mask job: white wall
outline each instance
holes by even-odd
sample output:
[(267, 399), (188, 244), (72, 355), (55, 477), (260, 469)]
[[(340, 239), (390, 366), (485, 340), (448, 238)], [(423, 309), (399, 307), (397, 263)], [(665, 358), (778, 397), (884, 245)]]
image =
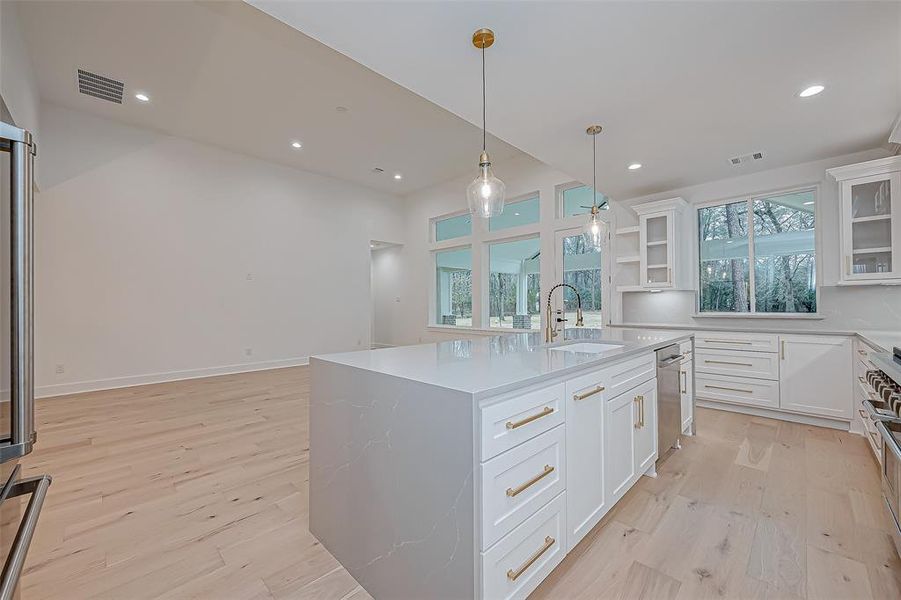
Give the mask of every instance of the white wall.
[[(622, 294), (622, 323), (682, 324), (686, 325), (760, 327), (788, 327), (806, 329), (854, 330), (865, 329), (901, 329), (901, 286), (869, 286), (837, 287), (841, 265), (841, 252), (839, 246), (839, 200), (837, 183), (826, 174), (826, 169), (887, 156), (887, 151), (877, 149), (870, 151), (791, 166), (669, 191), (623, 202), (625, 206), (679, 195), (691, 204), (695, 204), (808, 185), (817, 185), (817, 242), (818, 276), (821, 283), (818, 310), (823, 320), (797, 320), (750, 318), (694, 318), (696, 298), (695, 292), (666, 291), (654, 294), (639, 292)], [(680, 244), (678, 260), (687, 261), (693, 274), (697, 273), (697, 251), (696, 212), (688, 208), (681, 232), (677, 234)], [(629, 215), (620, 217), (620, 226), (637, 223), (637, 217), (629, 210)]]
[(36, 359), (38, 392), (42, 395), (302, 362), (312, 354), (368, 347), (370, 342), (370, 239), (401, 239), (400, 200), (334, 179), (268, 163), (204, 145), (122, 125), (58, 107), (42, 106), (42, 164), (45, 180), (36, 211)]
[(21, 32), (17, 11), (17, 3), (5, 0), (0, 3), (0, 94), (17, 126), (28, 129), (39, 139), (39, 101), (36, 80)]

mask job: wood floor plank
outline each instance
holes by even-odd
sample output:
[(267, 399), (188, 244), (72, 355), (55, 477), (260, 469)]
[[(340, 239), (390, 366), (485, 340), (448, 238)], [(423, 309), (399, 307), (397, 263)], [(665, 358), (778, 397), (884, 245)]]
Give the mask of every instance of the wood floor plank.
[[(371, 598), (309, 532), (309, 368), (292, 368), (81, 394), (37, 401), (39, 444), (23, 462), (26, 474), (51, 473), (54, 477), (22, 577), (23, 600), (114, 598), (118, 600), (166, 599), (257, 600), (312, 598), (367, 600)], [(864, 439), (843, 432), (708, 409), (697, 410), (697, 436), (685, 438), (682, 448), (659, 465), (657, 478), (642, 478), (532, 595), (537, 599), (585, 600), (639, 598), (791, 600), (846, 597), (901, 598), (901, 563), (891, 545), (880, 497), (879, 472)]]

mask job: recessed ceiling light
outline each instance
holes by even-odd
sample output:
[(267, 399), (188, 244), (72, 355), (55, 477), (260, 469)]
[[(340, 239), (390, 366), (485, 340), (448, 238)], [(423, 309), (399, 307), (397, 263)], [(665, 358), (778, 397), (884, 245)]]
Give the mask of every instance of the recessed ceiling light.
[(815, 204), (815, 202), (813, 201), (809, 201), (802, 203), (807, 206)]
[(643, 164), (639, 163), (633, 163), (628, 165), (628, 169), (631, 170), (636, 170), (641, 168)]
[(293, 141), (291, 144), (292, 147), (296, 149), (301, 149), (302, 147), (302, 143), (298, 141)]
[(520, 216), (520, 213), (519, 212), (515, 212), (514, 215), (515, 216)]
[(398, 173), (395, 173), (393, 177), (394, 177), (395, 180), (400, 180), (403, 178), (402, 174)]
[(823, 85), (814, 85), (809, 87), (808, 87), (800, 92), (799, 96), (803, 98), (810, 97), (818, 94), (825, 89)]
[(140, 101), (143, 102), (149, 102), (150, 100), (149, 96), (143, 93), (139, 93), (141, 92), (135, 94), (135, 98)]

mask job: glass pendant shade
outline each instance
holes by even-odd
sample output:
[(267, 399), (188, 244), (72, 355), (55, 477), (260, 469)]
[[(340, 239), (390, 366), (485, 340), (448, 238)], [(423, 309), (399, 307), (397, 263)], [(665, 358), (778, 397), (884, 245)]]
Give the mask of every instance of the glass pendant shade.
[(583, 227), (583, 238), (588, 249), (601, 249), (603, 242), (603, 225), (600, 216), (598, 206), (593, 206), (588, 220)]
[(467, 196), (468, 206), (471, 214), (484, 218), (496, 217), (502, 213), (504, 208), (505, 184), (493, 174), (487, 154), (483, 152), (480, 164), (480, 174), (467, 186)]

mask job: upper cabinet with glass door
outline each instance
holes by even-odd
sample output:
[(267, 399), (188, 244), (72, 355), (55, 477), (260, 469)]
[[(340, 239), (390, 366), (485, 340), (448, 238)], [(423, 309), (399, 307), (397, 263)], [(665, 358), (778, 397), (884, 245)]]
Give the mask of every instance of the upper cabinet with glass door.
[(898, 283), (901, 278), (901, 157), (891, 157), (832, 169), (827, 171), (839, 184), (841, 211), (841, 244), (842, 250), (841, 283), (850, 284)]
[(633, 207), (639, 218), (639, 285), (644, 289), (672, 288), (683, 289), (686, 285), (687, 270), (676, 261), (679, 225), (686, 202), (680, 198), (645, 203)]

